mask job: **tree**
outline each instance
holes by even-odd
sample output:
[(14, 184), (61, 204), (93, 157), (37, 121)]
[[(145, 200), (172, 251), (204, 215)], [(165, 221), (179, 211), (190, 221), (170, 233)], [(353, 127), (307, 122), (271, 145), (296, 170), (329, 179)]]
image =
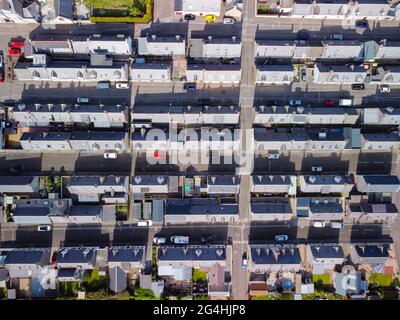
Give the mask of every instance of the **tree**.
[(134, 296), (133, 294), (132, 299), (137, 300), (157, 300), (160, 299), (155, 296), (153, 291), (149, 289), (140, 288), (136, 288), (134, 291)]

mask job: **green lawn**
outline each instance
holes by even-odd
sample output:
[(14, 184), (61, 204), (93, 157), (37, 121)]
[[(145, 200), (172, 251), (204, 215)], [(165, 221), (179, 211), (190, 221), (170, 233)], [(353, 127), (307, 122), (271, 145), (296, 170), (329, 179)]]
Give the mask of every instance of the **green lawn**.
[(331, 282), (330, 275), (326, 274), (323, 274), (319, 275), (312, 275), (312, 280), (314, 283), (318, 283), (324, 285), (322, 286), (327, 286), (331, 285)]
[(290, 293), (280, 293), (282, 294), (276, 293), (272, 293), (265, 295), (252, 297), (251, 300), (294, 300), (294, 295)]
[(194, 295), (193, 298), (193, 300), (209, 300), (209, 296), (207, 295)]
[(207, 282), (207, 272), (202, 272), (197, 268), (193, 268), (193, 282), (197, 283), (202, 282), (202, 283)]
[(392, 275), (388, 275), (375, 273), (368, 278), (368, 282), (373, 285), (384, 287), (388, 287), (391, 286), (393, 279)]
[[(117, 9), (128, 8), (133, 5), (135, 0), (112, 0), (114, 1), (106, 0), (86, 0), (85, 2), (87, 6), (93, 5), (94, 8), (99, 9)], [(141, 1), (144, 2), (146, 1)]]
[(315, 300), (319, 297), (320, 298), (326, 297), (329, 300), (348, 300), (347, 297), (338, 295), (336, 294), (317, 290), (312, 294), (303, 294), (302, 296), (302, 300)]

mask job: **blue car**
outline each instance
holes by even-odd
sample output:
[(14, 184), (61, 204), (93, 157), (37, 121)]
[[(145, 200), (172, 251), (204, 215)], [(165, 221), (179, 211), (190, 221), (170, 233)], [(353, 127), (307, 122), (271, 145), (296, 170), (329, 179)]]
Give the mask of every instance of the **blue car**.
[(367, 29), (369, 26), (367, 21), (356, 21), (356, 28)]
[(183, 89), (187, 92), (195, 92), (196, 90), (196, 84), (194, 83), (185, 83), (183, 87)]

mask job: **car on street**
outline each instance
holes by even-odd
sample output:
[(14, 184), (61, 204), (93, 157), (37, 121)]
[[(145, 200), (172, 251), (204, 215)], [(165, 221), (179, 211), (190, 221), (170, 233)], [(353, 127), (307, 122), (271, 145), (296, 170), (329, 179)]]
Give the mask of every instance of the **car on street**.
[(288, 236), (286, 235), (278, 235), (276, 236), (275, 237), (275, 241), (286, 241), (288, 240)]
[(331, 99), (325, 99), (324, 101), (324, 105), (329, 106), (333, 106), (334, 105), (334, 101)]
[(118, 156), (117, 152), (113, 151), (109, 151), (105, 152), (103, 156), (105, 160), (106, 159), (117, 159), (117, 155)]
[(152, 220), (139, 220), (138, 222), (138, 226), (141, 227), (148, 227), (152, 226)]
[(223, 20), (223, 24), (233, 24), (235, 23), (235, 19), (231, 17), (224, 17)]
[(187, 92), (195, 92), (196, 90), (196, 83), (186, 83), (183, 85), (183, 89)]
[(365, 29), (369, 27), (368, 22), (365, 20), (360, 20), (355, 22), (357, 23), (355, 24), (356, 28)]
[(214, 23), (216, 20), (216, 16), (211, 14), (207, 15), (205, 15), (204, 18), (207, 23)]
[(301, 32), (297, 34), (297, 39), (300, 40), (308, 40), (309, 38), (309, 34), (305, 32)]
[(343, 227), (343, 223), (339, 222), (331, 222), (330, 225), (331, 228), (336, 229), (342, 229)]
[(184, 20), (188, 21), (195, 20), (196, 16), (193, 14), (185, 14), (184, 16)]
[(301, 81), (307, 81), (307, 74), (306, 69), (303, 65), (303, 67), (301, 67)]
[(170, 240), (173, 244), (181, 244), (185, 245), (189, 244), (189, 236), (172, 236), (171, 235)]
[(311, 169), (312, 172), (321, 172), (323, 171), (323, 167), (321, 166), (312, 166)]
[(352, 90), (363, 90), (365, 89), (365, 85), (363, 84), (352, 84), (351, 86)]
[(289, 105), (294, 106), (301, 106), (302, 102), (300, 99), (292, 99), (289, 101)]
[(77, 103), (89, 103), (90, 99), (87, 97), (78, 97), (77, 99)]
[(387, 85), (381, 85), (379, 88), (379, 92), (382, 93), (389, 93), (391, 92), (391, 88)]
[(50, 225), (40, 225), (37, 230), (40, 232), (47, 232), (52, 230), (50, 229), (52, 229)]
[(101, 90), (110, 89), (110, 82), (106, 81), (101, 81), (97, 83), (96, 88), (96, 89)]
[(156, 244), (165, 244), (167, 240), (167, 238), (163, 237), (154, 237), (153, 239), (153, 243)]
[(280, 158), (280, 154), (278, 153), (270, 153), (267, 155), (267, 159), (272, 160), (276, 160)]
[(17, 48), (11, 48), (8, 50), (8, 54), (12, 56), (17, 56), (21, 55), (21, 49)]
[(116, 88), (119, 89), (129, 89), (130, 85), (129, 86), (129, 82), (120, 82), (116, 83)]
[(318, 228), (324, 228), (326, 226), (325, 222), (320, 221), (317, 221), (313, 222), (312, 226)]
[(18, 48), (20, 49), (24, 47), (24, 41), (18, 40), (13, 40), (9, 42), (8, 43), (9, 48)]
[(204, 234), (206, 235), (201, 235), (200, 240), (203, 243), (210, 243), (216, 240), (216, 236), (212, 234)]
[(330, 40), (343, 40), (343, 35), (341, 34), (331, 34), (330, 36)]
[(247, 268), (248, 262), (247, 252), (244, 252), (242, 258), (242, 268), (245, 269)]

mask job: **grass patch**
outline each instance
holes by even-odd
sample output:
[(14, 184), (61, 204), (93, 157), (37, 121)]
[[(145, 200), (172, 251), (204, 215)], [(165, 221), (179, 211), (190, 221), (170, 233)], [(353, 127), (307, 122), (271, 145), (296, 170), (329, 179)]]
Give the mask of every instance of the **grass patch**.
[(7, 297), (7, 288), (0, 288), (0, 300), (6, 299)]
[(372, 285), (383, 287), (388, 287), (392, 285), (393, 278), (392, 275), (388, 275), (382, 274), (374, 273), (368, 278), (368, 282)]
[(302, 300), (316, 300), (320, 298), (326, 298), (329, 300), (348, 300), (348, 298), (344, 296), (338, 295), (333, 293), (321, 291), (315, 291), (314, 293), (310, 294), (303, 294), (302, 296)]
[(207, 295), (194, 295), (193, 298), (193, 300), (209, 300), (209, 296)]
[(79, 291), (80, 286), (79, 281), (69, 281), (67, 282), (59, 282), (59, 292), (60, 296), (67, 297), (75, 297), (77, 294), (78, 289)]
[(98, 267), (97, 267), (93, 269), (93, 270), (85, 272), (83, 276), (83, 280), (82, 285), (84, 289), (88, 292), (96, 292), (103, 289), (106, 289), (108, 284), (109, 277), (107, 276), (100, 276), (99, 273)]
[(272, 293), (270, 294), (259, 296), (255, 296), (250, 299), (252, 300), (294, 300), (294, 295), (290, 293), (280, 293), (282, 294), (276, 293)]
[(89, 18), (91, 22), (116, 22), (147, 23), (152, 20), (153, 8), (153, 4), (152, 0), (118, 0), (114, 1), (104, 0), (87, 0), (86, 5), (88, 7), (93, 6), (93, 11), (90, 18)]
[(155, 296), (153, 291), (149, 289), (140, 288), (136, 288), (134, 289), (134, 293), (130, 298), (130, 299), (135, 300), (159, 300), (161, 299)]
[(207, 282), (207, 272), (202, 272), (197, 268), (193, 268), (193, 274), (192, 279), (194, 283), (203, 283)]
[(322, 274), (320, 275), (312, 275), (312, 279), (313, 283), (320, 285), (318, 284), (320, 284), (324, 286), (328, 286), (332, 284), (331, 283), (330, 275), (326, 274)]

